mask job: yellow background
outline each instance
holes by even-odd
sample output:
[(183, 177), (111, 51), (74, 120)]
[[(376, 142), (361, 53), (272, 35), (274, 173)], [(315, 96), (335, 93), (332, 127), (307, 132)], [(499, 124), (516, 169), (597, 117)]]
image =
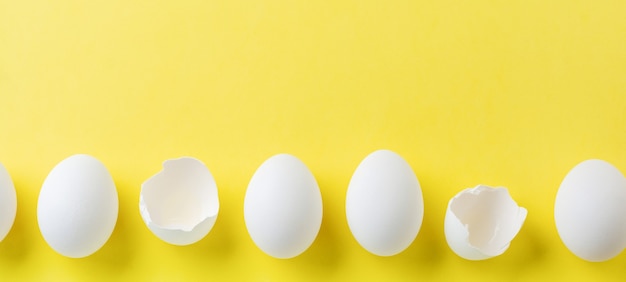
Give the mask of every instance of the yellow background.
[[(560, 181), (573, 166), (588, 158), (602, 158), (626, 172), (626, 1), (72, 1), (0, 1), (0, 160), (13, 176), (18, 196), (18, 213), (13, 229), (0, 245), (0, 280), (104, 280), (341, 281), (462, 280), (493, 281), (626, 280), (626, 253), (604, 263), (589, 263), (575, 257), (563, 246), (554, 227), (553, 204)], [(120, 200), (119, 221), (108, 243), (97, 253), (85, 259), (69, 259), (55, 253), (42, 238), (37, 227), (36, 204), (41, 183), (56, 163), (75, 153), (88, 153), (103, 161), (115, 179)], [(345, 218), (345, 192), (354, 169), (367, 154), (383, 147), (400, 153), (412, 166), (421, 183), (425, 202), (425, 217), (419, 236), (405, 252), (393, 257), (376, 257), (363, 250), (352, 237)], [(271, 155), (285, 152), (296, 156), (306, 163), (318, 180), (325, 208), (320, 234), (310, 249), (296, 259), (276, 260), (259, 251), (248, 236), (243, 219), (243, 201), (247, 183), (258, 166)], [(199, 158), (210, 168), (218, 184), (221, 209), (214, 229), (199, 243), (184, 247), (171, 246), (157, 239), (145, 226), (137, 210), (141, 183), (160, 170), (163, 160), (187, 155)], [(446, 245), (442, 228), (447, 201), (460, 190), (480, 184), (507, 186), (515, 200), (530, 211), (526, 223), (504, 256), (474, 263), (455, 256)]]

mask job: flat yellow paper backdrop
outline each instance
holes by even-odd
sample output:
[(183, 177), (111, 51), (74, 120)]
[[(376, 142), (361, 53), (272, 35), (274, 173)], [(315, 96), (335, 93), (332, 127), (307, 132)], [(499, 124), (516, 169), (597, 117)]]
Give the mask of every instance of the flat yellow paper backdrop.
[[(588, 263), (577, 258), (563, 246), (554, 227), (553, 202), (561, 180), (571, 168), (584, 159), (602, 158), (626, 172), (626, 1), (35, 1), (0, 1), (0, 160), (13, 176), (18, 196), (18, 212), (14, 228), (0, 245), (0, 280), (65, 281), (117, 280), (136, 281), (288, 281), (327, 280), (342, 281), (461, 280), (490, 281), (625, 280), (626, 253), (604, 263)], [(36, 215), (37, 198), (43, 180), (56, 163), (75, 153), (88, 153), (103, 161), (115, 179), (120, 201), (119, 221), (110, 240), (99, 252), (83, 260), (61, 257), (48, 246), (39, 233)], [(345, 218), (345, 192), (354, 169), (369, 152), (383, 148), (394, 150), (410, 163), (422, 184), (426, 215), (418, 237), (406, 251), (394, 257), (377, 257), (363, 250), (352, 237)], [(324, 204), (323, 222), (317, 239), (305, 254), (290, 260), (276, 260), (259, 251), (248, 236), (243, 219), (243, 201), (247, 184), (258, 165), (276, 153), (292, 153), (307, 164), (319, 182)], [(221, 210), (212, 232), (197, 244), (179, 248), (160, 241), (146, 228), (137, 210), (141, 183), (160, 170), (163, 160), (189, 155), (203, 160), (218, 182)], [(447, 201), (460, 190), (480, 184), (507, 186), (516, 201), (529, 210), (528, 219), (508, 251), (500, 257), (480, 262), (465, 261), (453, 254), (444, 241), (443, 222)]]

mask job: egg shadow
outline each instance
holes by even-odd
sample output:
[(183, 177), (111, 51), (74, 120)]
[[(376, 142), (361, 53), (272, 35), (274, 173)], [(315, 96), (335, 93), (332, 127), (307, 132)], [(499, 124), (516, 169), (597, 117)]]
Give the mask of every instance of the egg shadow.
[(117, 275), (122, 274), (130, 268), (131, 262), (134, 257), (135, 250), (135, 246), (132, 242), (131, 235), (132, 233), (128, 226), (129, 215), (134, 212), (138, 212), (138, 210), (127, 210), (134, 204), (130, 202), (132, 200), (121, 195), (129, 193), (119, 193), (121, 191), (126, 191), (133, 190), (134, 186), (122, 181), (115, 181), (118, 192), (119, 207), (117, 221), (114, 229), (108, 240), (102, 248), (95, 253), (85, 258), (76, 259), (85, 264), (95, 264), (97, 268), (103, 268)]
[(540, 229), (537, 227), (537, 223), (531, 220), (527, 222), (522, 228), (511, 244), (512, 252), (516, 256), (512, 256), (522, 265), (527, 265), (540, 263), (546, 259), (549, 251), (548, 245), (543, 239), (545, 237), (538, 234)]
[(5, 265), (9, 264), (13, 266), (17, 265), (25, 260), (31, 250), (31, 244), (33, 235), (24, 223), (29, 221), (25, 212), (25, 196), (20, 191), (20, 187), (25, 187), (19, 178), (15, 179), (13, 179), (16, 190), (17, 198), (17, 210), (13, 226), (4, 239), (0, 243), (0, 259)]
[(404, 261), (409, 263), (413, 268), (417, 264), (427, 270), (434, 270), (438, 264), (442, 262), (445, 256), (447, 246), (444, 239), (443, 241), (443, 229), (437, 228), (433, 221), (425, 218), (420, 229), (419, 233), (412, 244), (404, 251), (400, 255), (406, 259)]
[[(225, 212), (221, 209), (214, 225), (206, 236), (198, 242), (184, 246), (172, 246), (179, 249), (178, 251), (181, 255), (195, 257), (193, 259), (210, 261), (214, 266), (216, 262), (225, 263), (233, 256), (235, 245), (232, 221), (236, 220), (234, 214)], [(225, 200), (226, 196), (225, 194), (220, 202), (222, 203), (233, 202)], [(214, 257), (219, 257), (219, 260), (215, 260)]]
[[(339, 215), (346, 214), (343, 209), (334, 207), (330, 204), (330, 200), (324, 197), (322, 192), (322, 201), (324, 204), (322, 222), (317, 237), (310, 247), (302, 254), (294, 258), (286, 260), (290, 266), (296, 267), (303, 273), (302, 277), (307, 277), (308, 279), (319, 280), (329, 279), (339, 269), (339, 265), (342, 258), (341, 248), (337, 238), (336, 228), (338, 224), (337, 220), (333, 220)], [(336, 182), (322, 177), (318, 177), (317, 181), (319, 186), (331, 189), (338, 188), (328, 183)]]
[(448, 251), (448, 247), (444, 237), (443, 223), (445, 212), (445, 208), (441, 210), (440, 206), (432, 203), (445, 203), (445, 199), (432, 199), (437, 197), (435, 191), (439, 191), (437, 181), (426, 177), (420, 177), (421, 187), (429, 187), (426, 189), (422, 188), (424, 203), (424, 214), (422, 224), (416, 237), (410, 246), (405, 250), (399, 254), (391, 258), (399, 264), (408, 272), (416, 273), (420, 277), (424, 277), (433, 276), (436, 272), (441, 270), (437, 267), (442, 264)]
[(532, 272), (536, 266), (546, 263), (548, 251), (548, 245), (542, 240), (534, 221), (526, 221), (518, 234), (512, 241), (510, 247), (500, 256), (481, 261), (469, 262), (474, 264), (483, 271), (498, 272), (499, 276), (508, 280), (521, 277), (525, 273)]

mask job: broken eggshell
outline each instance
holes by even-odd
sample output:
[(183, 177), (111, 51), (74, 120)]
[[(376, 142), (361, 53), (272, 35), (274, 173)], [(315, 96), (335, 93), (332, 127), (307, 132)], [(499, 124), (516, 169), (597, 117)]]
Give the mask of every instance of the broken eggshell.
[(506, 188), (502, 187), (492, 188), (488, 186), (481, 185), (463, 190), (449, 201), (444, 223), (445, 235), (448, 244), (453, 251), (461, 257), (470, 260), (482, 260), (497, 256), (505, 252), (508, 248), (512, 239), (516, 236), (523, 224), (527, 215), (527, 209), (518, 206), (511, 197)]
[(215, 224), (219, 209), (219, 203), (217, 187), (213, 176), (202, 162), (192, 157), (183, 157), (178, 159), (168, 160), (163, 163), (163, 170), (150, 178), (142, 184), (139, 207), (142, 218), (149, 229), (159, 238), (168, 243), (175, 245), (187, 245), (197, 242), (206, 236)]

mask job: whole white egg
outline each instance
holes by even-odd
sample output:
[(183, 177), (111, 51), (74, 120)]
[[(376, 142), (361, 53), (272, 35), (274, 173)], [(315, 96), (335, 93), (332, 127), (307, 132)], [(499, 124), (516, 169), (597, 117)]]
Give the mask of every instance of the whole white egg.
[(2, 241), (8, 233), (12, 227), (15, 219), (17, 207), (17, 201), (15, 188), (11, 178), (4, 166), (0, 163), (0, 241)]
[(112, 233), (116, 223), (118, 214), (118, 196), (114, 182), (106, 167), (99, 160), (87, 155), (74, 155), (58, 163), (48, 175), (44, 182), (39, 195), (37, 210), (38, 224), (43, 237), (50, 247), (59, 253), (67, 257), (78, 258), (88, 256), (100, 249), (106, 242)]
[(595, 262), (608, 260), (618, 255), (626, 246), (626, 180), (620, 171), (608, 162), (596, 159), (584, 161), (573, 168), (566, 176), (562, 182), (557, 193), (554, 209), (555, 221), (559, 236), (568, 249), (582, 259)]
[(360, 245), (370, 252), (380, 256), (389, 256), (397, 254), (406, 249), (413, 241), (421, 228), (424, 212), (424, 206), (421, 188), (417, 178), (410, 166), (400, 155), (388, 150), (379, 150), (370, 154), (359, 164), (350, 181), (346, 197), (346, 214), (349, 227), (353, 235)]
[(321, 225), (323, 208), (321, 194), (316, 180), (305, 164), (295, 157), (287, 154), (279, 154), (268, 159), (257, 169), (249, 183), (244, 200), (244, 218), (247, 229), (254, 243), (267, 254), (276, 258), (292, 258), (304, 252), (315, 240)]

